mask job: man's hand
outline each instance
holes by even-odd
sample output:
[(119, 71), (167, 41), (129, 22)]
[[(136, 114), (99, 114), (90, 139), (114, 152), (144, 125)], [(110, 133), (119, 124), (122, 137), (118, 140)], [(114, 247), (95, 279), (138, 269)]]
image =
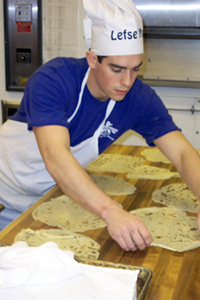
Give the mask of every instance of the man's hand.
[(144, 250), (146, 246), (148, 246), (151, 244), (152, 240), (151, 236), (149, 232), (141, 220), (136, 216), (127, 212), (122, 209), (118, 211), (113, 213), (112, 215), (107, 222), (107, 225), (108, 231), (111, 236), (119, 245), (123, 250), (128, 251), (135, 251), (139, 248), (140, 250)]

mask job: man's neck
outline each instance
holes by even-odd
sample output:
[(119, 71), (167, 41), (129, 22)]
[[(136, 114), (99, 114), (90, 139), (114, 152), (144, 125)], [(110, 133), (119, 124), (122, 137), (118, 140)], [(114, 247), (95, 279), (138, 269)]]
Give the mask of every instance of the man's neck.
[(106, 96), (108, 95), (105, 95), (98, 84), (98, 82), (96, 80), (93, 69), (90, 69), (89, 76), (88, 75), (87, 85), (88, 89), (93, 97), (100, 101), (104, 102), (105, 101), (109, 99), (110, 98)]

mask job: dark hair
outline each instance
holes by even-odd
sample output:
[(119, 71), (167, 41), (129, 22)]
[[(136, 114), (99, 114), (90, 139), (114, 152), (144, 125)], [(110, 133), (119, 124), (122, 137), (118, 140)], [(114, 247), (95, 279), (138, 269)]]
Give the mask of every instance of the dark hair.
[(104, 57), (105, 58), (108, 56), (97, 56), (99, 64), (100, 63), (101, 63)]

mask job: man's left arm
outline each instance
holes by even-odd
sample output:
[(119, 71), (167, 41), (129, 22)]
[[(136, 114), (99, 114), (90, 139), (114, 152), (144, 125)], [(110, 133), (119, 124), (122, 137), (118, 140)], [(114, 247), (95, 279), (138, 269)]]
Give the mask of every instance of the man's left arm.
[[(182, 178), (194, 195), (200, 200), (200, 157), (198, 153), (187, 140), (184, 136), (180, 131), (173, 131), (155, 140), (154, 139), (154, 143), (167, 158), (172, 162), (176, 169), (180, 174)], [(200, 231), (200, 210), (198, 216), (198, 226)]]

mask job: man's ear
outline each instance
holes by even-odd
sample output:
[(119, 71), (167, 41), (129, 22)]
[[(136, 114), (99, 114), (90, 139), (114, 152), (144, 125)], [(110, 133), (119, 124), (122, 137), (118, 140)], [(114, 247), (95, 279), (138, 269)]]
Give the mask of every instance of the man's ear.
[(91, 69), (95, 69), (98, 62), (98, 59), (96, 54), (95, 54), (91, 51), (87, 51), (86, 56), (87, 61), (89, 66)]

